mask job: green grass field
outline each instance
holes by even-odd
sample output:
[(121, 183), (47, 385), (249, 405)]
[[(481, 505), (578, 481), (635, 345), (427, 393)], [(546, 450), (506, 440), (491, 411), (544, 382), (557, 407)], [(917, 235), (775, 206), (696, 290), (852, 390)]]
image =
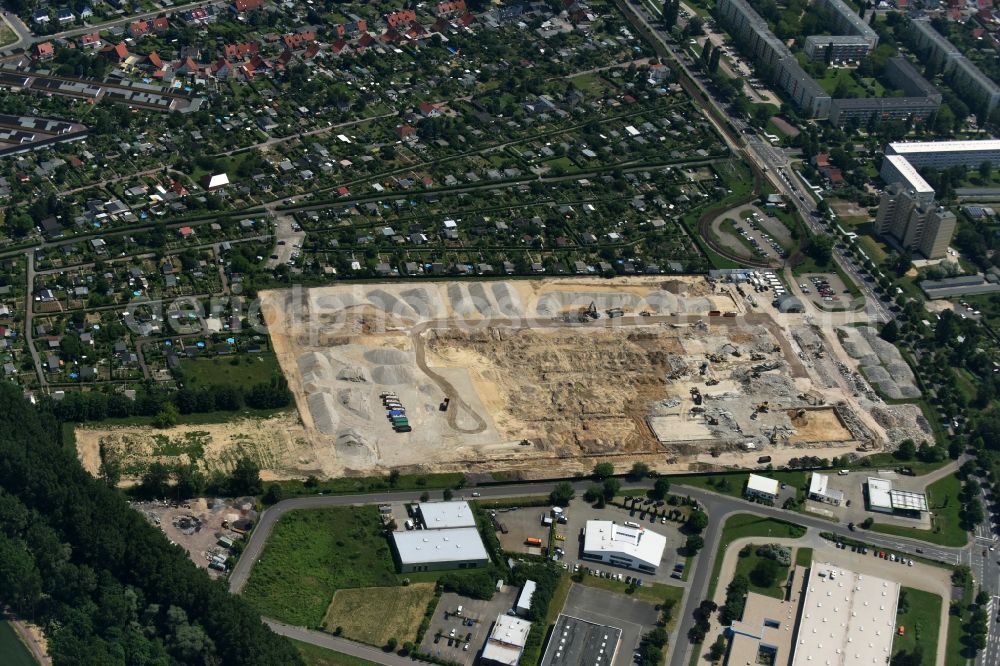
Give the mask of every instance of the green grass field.
[(795, 555), (795, 564), (804, 567), (810, 567), (812, 562), (813, 554), (813, 548), (797, 548)]
[(939, 595), (903, 586), (901, 593), (906, 595), (909, 609), (904, 613), (897, 613), (897, 625), (902, 625), (905, 630), (903, 636), (896, 635), (893, 640), (893, 655), (901, 651), (912, 652), (919, 643), (922, 651), (921, 666), (931, 666), (935, 665), (942, 599)]
[(307, 666), (378, 666), (377, 663), (365, 659), (344, 654), (292, 639), (289, 639)]
[(381, 532), (378, 510), (375, 506), (365, 506), (292, 511), (276, 524), (259, 562), (255, 565), (242, 595), (264, 615), (291, 624), (313, 628), (319, 627), (335, 591), (340, 589), (396, 586), (398, 582), (388, 542)]
[(961, 481), (954, 475), (949, 475), (929, 485), (927, 491), (928, 503), (933, 514), (932, 522), (933, 530), (927, 530), (875, 523), (872, 527), (872, 531), (887, 534), (912, 538), (943, 546), (962, 547), (967, 543), (968, 534), (961, 526), (959, 517), (961, 506), (958, 495), (961, 489)]
[[(743, 498), (743, 490), (746, 485), (750, 472), (722, 474), (709, 476), (671, 477), (672, 484), (690, 486), (738, 498)], [(805, 496), (803, 488), (807, 483), (809, 473), (802, 471), (773, 471), (764, 473), (768, 478), (772, 478), (797, 489), (800, 499)], [(720, 479), (726, 479), (726, 484), (719, 484)]]
[(763, 558), (757, 555), (755, 551), (757, 547), (764, 544), (752, 544), (750, 555), (737, 558), (736, 568), (733, 576), (741, 574), (747, 577), (749, 581), (749, 591), (779, 599), (783, 599), (785, 595), (783, 585), (787, 581), (788, 575), (789, 567), (779, 565), (779, 574), (775, 579), (775, 583), (769, 587), (762, 587), (754, 583), (751, 576), (751, 572)]
[(282, 373), (274, 353), (269, 352), (258, 354), (246, 354), (224, 357), (181, 359), (181, 371), (186, 382), (193, 386), (219, 385), (223, 384), (243, 387), (245, 388), (268, 381), (273, 377)]
[(949, 458), (940, 462), (932, 463), (927, 463), (916, 460), (904, 462), (897, 460), (892, 453), (878, 453), (858, 459), (850, 464), (851, 469), (866, 468), (893, 468), (901, 466), (909, 467), (918, 476), (923, 475), (938, 469), (952, 462)]
[(762, 517), (750, 514), (737, 514), (729, 517), (724, 526), (714, 564), (708, 592), (705, 598), (711, 598), (714, 594), (718, 581), (726, 547), (735, 540), (745, 537), (801, 538), (805, 533), (807, 528), (795, 524), (779, 520)]
[(399, 644), (415, 639), (420, 624), (431, 601), (434, 597), (435, 583), (415, 583), (405, 587), (389, 587), (336, 590), (323, 621), (323, 628), (333, 633), (340, 626), (344, 637), (379, 647), (385, 645), (390, 638), (396, 638)]

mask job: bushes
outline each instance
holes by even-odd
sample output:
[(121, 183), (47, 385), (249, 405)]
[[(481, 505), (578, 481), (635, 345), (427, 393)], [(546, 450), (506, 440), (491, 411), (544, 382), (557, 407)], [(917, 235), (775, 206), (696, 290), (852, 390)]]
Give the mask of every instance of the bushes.
[(776, 562), (780, 565), (786, 567), (791, 566), (791, 548), (775, 544), (767, 544), (757, 548), (756, 554), (761, 557), (767, 558)]
[(486, 600), (492, 599), (495, 589), (496, 578), (495, 571), (491, 566), (487, 568), (464, 572), (455, 572), (444, 574), (438, 579), (438, 583), (444, 590), (477, 599)]
[(727, 626), (731, 625), (734, 620), (738, 620), (742, 616), (749, 587), (749, 580), (741, 574), (735, 576), (727, 588), (726, 599), (724, 604), (719, 614), (719, 621), (721, 625)]

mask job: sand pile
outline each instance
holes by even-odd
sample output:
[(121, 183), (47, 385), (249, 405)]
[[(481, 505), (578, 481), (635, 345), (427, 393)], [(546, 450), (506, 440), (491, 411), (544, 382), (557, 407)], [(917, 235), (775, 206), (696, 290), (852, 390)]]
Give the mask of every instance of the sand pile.
[(331, 435), (336, 434), (336, 430), (339, 423), (339, 416), (334, 401), (333, 396), (329, 393), (312, 393), (307, 399), (309, 410), (316, 428), (324, 434)]

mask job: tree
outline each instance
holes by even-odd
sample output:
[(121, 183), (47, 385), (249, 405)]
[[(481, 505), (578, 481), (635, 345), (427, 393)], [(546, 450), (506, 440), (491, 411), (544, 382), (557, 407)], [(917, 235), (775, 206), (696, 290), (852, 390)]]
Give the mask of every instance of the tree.
[(830, 262), (832, 256), (833, 242), (832, 237), (824, 235), (819, 235), (812, 238), (806, 251), (814, 259), (817, 264), (824, 266)]
[(165, 402), (158, 413), (153, 417), (152, 424), (155, 428), (165, 429), (176, 425), (179, 415), (177, 408), (172, 402)]
[(670, 482), (668, 478), (664, 476), (660, 476), (655, 480), (653, 488), (650, 494), (654, 499), (663, 500), (668, 495), (670, 488)]
[(709, 657), (711, 661), (716, 662), (721, 660), (725, 653), (727, 647), (727, 643), (724, 636), (720, 634), (712, 645), (709, 651)]
[(702, 536), (696, 534), (688, 536), (685, 545), (685, 550), (688, 555), (696, 555), (704, 545), (704, 540)]
[(449, 501), (452, 499), (453, 495), (453, 491), (450, 489), (445, 489), (443, 492), (443, 498), (445, 501)]
[(387, 652), (392, 652), (396, 650), (398, 643), (396, 637), (390, 637), (386, 643), (385, 648)]
[(388, 482), (391, 487), (396, 487), (398, 484), (400, 476), (399, 470), (394, 469), (390, 471), (388, 477)]
[(989, 181), (992, 170), (992, 164), (989, 160), (985, 160), (980, 164), (978, 168), (979, 174), (983, 179)]
[(677, 23), (679, 12), (679, 0), (666, 0), (663, 7), (663, 13), (662, 15), (664, 28), (669, 31), (675, 27)]
[(864, 529), (870, 529), (874, 523), (874, 521), (870, 516), (863, 521), (859, 525)]
[(651, 475), (652, 470), (648, 464), (641, 462), (635, 462), (628, 474), (629, 479), (638, 481)]
[(569, 482), (559, 482), (550, 494), (550, 503), (556, 506), (566, 507), (575, 495), (573, 488)]
[(273, 483), (268, 486), (267, 492), (264, 494), (263, 501), (265, 505), (273, 505), (281, 501), (283, 496), (282, 488), (278, 483)]
[(604, 480), (602, 488), (604, 499), (611, 502), (621, 489), (621, 482), (615, 478), (609, 478)]
[(162, 463), (158, 462), (154, 462), (149, 467), (143, 476), (140, 485), (139, 491), (141, 495), (147, 498), (162, 498), (167, 496), (169, 488), (170, 469)]
[(695, 16), (689, 19), (684, 29), (684, 35), (687, 37), (694, 37), (702, 35), (704, 32), (703, 28), (704, 24), (704, 20), (699, 16)]
[(701, 532), (708, 526), (709, 518), (705, 512), (699, 509), (696, 509), (690, 514), (686, 524), (689, 531), (697, 534)]
[(597, 480), (605, 479), (614, 475), (614, 467), (612, 463), (597, 463), (593, 470), (593, 477)]
[(584, 501), (591, 503), (596, 503), (599, 501), (603, 502), (603, 486), (594, 484), (587, 488), (583, 496)]
[(237, 460), (228, 480), (228, 491), (232, 496), (259, 495), (262, 491), (262, 483), (260, 477), (260, 467), (254, 460), (244, 454)]
[(766, 558), (760, 559), (751, 571), (749, 577), (752, 582), (759, 587), (766, 588), (770, 588), (776, 583), (780, 570), (778, 563), (771, 559)]
[(712, 50), (712, 44), (710, 40), (706, 39), (703, 45), (702, 49), (700, 53), (700, 62), (702, 67), (707, 69), (710, 61)]
[(900, 443), (898, 448), (893, 455), (896, 459), (903, 461), (909, 461), (913, 460), (916, 454), (916, 446), (912, 439), (907, 439)]
[(890, 319), (882, 328), (880, 332), (880, 337), (881, 337), (888, 342), (895, 343), (899, 337), (899, 327), (895, 319)]
[(721, 57), (721, 48), (714, 48), (711, 54), (708, 65), (708, 72), (713, 75), (718, 71), (720, 63)]

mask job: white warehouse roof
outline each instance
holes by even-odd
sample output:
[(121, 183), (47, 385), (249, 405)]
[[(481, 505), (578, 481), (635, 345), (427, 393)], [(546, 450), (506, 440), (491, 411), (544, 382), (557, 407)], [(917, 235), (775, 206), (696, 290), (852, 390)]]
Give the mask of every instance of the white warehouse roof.
[(754, 474), (750, 474), (748, 479), (747, 490), (753, 492), (762, 493), (774, 496), (779, 495), (780, 483), (776, 480)]
[(869, 497), (869, 502), (871, 507), (877, 507), (891, 510), (892, 503), (890, 494), (892, 490), (892, 485), (891, 480), (873, 477), (868, 477), (867, 481)]
[(813, 562), (799, 621), (799, 628), (795, 641), (792, 666), (884, 666), (890, 659), (893, 640), (897, 630), (896, 619), (897, 602), (900, 587), (898, 583), (867, 575), (860, 574), (824, 563)]
[(530, 609), (534, 593), (537, 587), (536, 581), (526, 580), (516, 602), (516, 610), (519, 612), (525, 613)]
[(471, 528), (437, 529), (430, 529), (400, 532), (396, 532), (392, 535), (402, 564), (424, 564), (467, 561), (481, 561), (489, 559), (478, 530)]
[(506, 615), (499, 615), (494, 625), (481, 656), (481, 660), (512, 666), (517, 665), (522, 653), (531, 627), (531, 623), (522, 619)]
[(812, 475), (810, 482), (809, 495), (813, 494), (834, 499), (838, 501), (842, 501), (844, 497), (844, 493), (842, 491), (830, 489), (829, 484), (830, 476), (814, 472)]
[(667, 542), (664, 536), (641, 527), (635, 528), (604, 520), (589, 520), (586, 524), (584, 542), (584, 553), (616, 555), (623, 557), (628, 557), (654, 568), (659, 566)]
[(419, 503), (419, 509), (425, 525), (429, 529), (467, 527), (475, 527), (476, 523), (471, 509), (467, 501), (448, 501), (447, 502)]

